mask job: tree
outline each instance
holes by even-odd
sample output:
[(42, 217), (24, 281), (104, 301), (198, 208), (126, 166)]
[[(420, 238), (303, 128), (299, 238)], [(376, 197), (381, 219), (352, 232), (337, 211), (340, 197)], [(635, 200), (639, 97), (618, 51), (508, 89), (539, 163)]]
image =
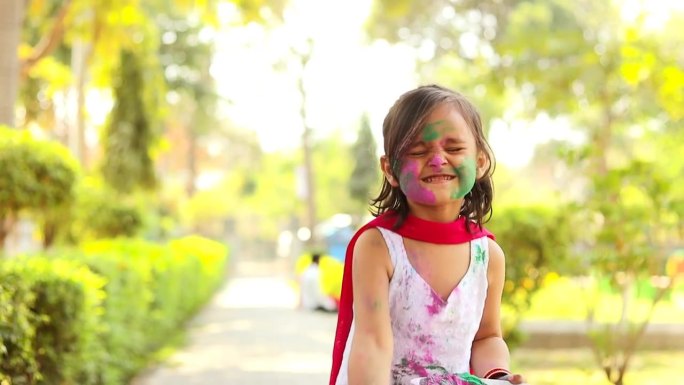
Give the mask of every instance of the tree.
[[(71, 52), (82, 51), (82, 55), (75, 55), (76, 63), (73, 81), (83, 101), (81, 88), (92, 82), (100, 86), (107, 86), (114, 67), (118, 65), (119, 51), (124, 50), (138, 50), (143, 48), (139, 43), (140, 34), (156, 30), (153, 16), (172, 12), (198, 15), (203, 24), (217, 24), (216, 7), (221, 0), (192, 1), (188, 0), (157, 0), (141, 3), (137, 0), (1, 0), (0, 7), (3, 11), (0, 17), (0, 47), (4, 53), (0, 61), (0, 79), (3, 85), (0, 97), (0, 123), (14, 124), (14, 108), (18, 88), (32, 78), (34, 84), (26, 90), (25, 101), (37, 100), (37, 92), (41, 92), (40, 98), (46, 100), (44, 81), (51, 82), (58, 78), (63, 82), (63, 74), (70, 71)], [(234, 4), (241, 11), (243, 22), (266, 22), (280, 17), (285, 1), (251, 0), (247, 1), (225, 0)], [(55, 53), (61, 51), (60, 58), (54, 61)], [(65, 90), (69, 85), (59, 84)], [(147, 52), (156, 55), (156, 50)]]
[(311, 236), (307, 242), (314, 245), (317, 240), (316, 228), (317, 222), (317, 211), (315, 181), (315, 174), (312, 157), (312, 132), (313, 130), (308, 121), (307, 104), (307, 99), (308, 93), (305, 84), (305, 80), (308, 64), (310, 61), (313, 48), (313, 40), (307, 39), (303, 46), (302, 50), (292, 49), (293, 53), (298, 57), (301, 66), (300, 73), (297, 79), (297, 88), (301, 97), (300, 110), (300, 114), (303, 128), (302, 137), (302, 149), (304, 157), (304, 166), (305, 188), (306, 194), (305, 198), (306, 202), (306, 218), (307, 225), (311, 232)]
[(338, 131), (324, 139), (320, 139), (313, 144), (312, 151), (313, 162), (317, 165), (315, 183), (314, 187), (318, 193), (317, 208), (318, 220), (324, 220), (340, 213), (355, 213), (358, 209), (357, 203), (353, 199), (348, 188), (350, 177), (352, 170), (351, 166), (354, 162), (350, 143), (345, 142), (342, 133)]
[(186, 189), (187, 195), (192, 196), (195, 191), (195, 182), (197, 174), (197, 141), (211, 132), (217, 132), (220, 127), (220, 122), (216, 115), (217, 105), (221, 101), (215, 89), (214, 81), (209, 72), (214, 49), (212, 42), (206, 35), (210, 33), (209, 27), (205, 26), (196, 18), (186, 18), (171, 14), (161, 14), (157, 18), (163, 30), (159, 54), (161, 66), (166, 69), (164, 75), (168, 89), (167, 93), (172, 108), (164, 119), (168, 122), (172, 121), (181, 126), (187, 139), (187, 154), (186, 158), (188, 175)]
[[(447, 4), (429, 2), (422, 12), (409, 12), (424, 3), (406, 0), (401, 2), (380, 1), (376, 18), (383, 26), (371, 29), (383, 36), (404, 37), (427, 53), (425, 70), (449, 82), (462, 84), (465, 73), (482, 89), (475, 96), (493, 96), (500, 108), (499, 113), (523, 119), (533, 119), (540, 114), (567, 118), (586, 135), (587, 141), (579, 146), (565, 145), (563, 158), (577, 173), (573, 176), (586, 186), (576, 210), (585, 225), (585, 268), (601, 280), (607, 280), (624, 301), (622, 319), (600, 331), (592, 324), (592, 338), (597, 359), (611, 383), (621, 384), (650, 314), (636, 321), (629, 319), (629, 306), (636, 282), (662, 271), (662, 255), (675, 245), (683, 243), (679, 222), (682, 218), (681, 207), (672, 202), (681, 201), (681, 189), (671, 182), (684, 171), (681, 156), (661, 158), (673, 146), (682, 146), (681, 126), (684, 114), (684, 54), (675, 48), (682, 45), (682, 15), (672, 11), (670, 20), (659, 29), (649, 30), (644, 26), (645, 14), (632, 21), (622, 19), (619, 4), (606, 2), (551, 0), (521, 1), (464, 1)], [(654, 307), (670, 285), (656, 278), (651, 302)], [(667, 135), (670, 145), (657, 138)], [(589, 320), (594, 311), (589, 303)], [(432, 23), (421, 23), (424, 19), (436, 20)]]
[(143, 76), (144, 70), (140, 59), (135, 53), (124, 50), (121, 54), (121, 65), (118, 77), (114, 86), (115, 104), (109, 119), (103, 138), (104, 154), (104, 160), (102, 171), (105, 180), (115, 190), (124, 193), (129, 193), (136, 187), (152, 188), (156, 183), (156, 179), (150, 149), (154, 142), (157, 135), (149, 115), (149, 108), (144, 95), (148, 87)]
[(360, 203), (363, 208), (362, 210), (367, 208), (369, 203), (371, 189), (377, 186), (379, 180), (378, 167), (378, 161), (376, 151), (377, 145), (372, 133), (368, 117), (365, 113), (362, 118), (360, 127), (356, 141), (352, 148), (352, 159), (356, 161), (348, 184), (350, 196), (356, 201)]
[[(580, 8), (560, 1), (530, 3), (515, 10), (496, 50), (504, 57), (518, 58), (506, 68), (500, 68), (501, 75), (511, 79), (528, 93), (530, 112), (546, 111), (555, 116), (568, 115), (587, 135), (589, 141), (566, 152), (569, 162), (588, 186), (577, 212), (589, 226), (582, 255), (586, 258), (586, 267), (598, 281), (607, 281), (611, 289), (620, 296), (623, 304), (619, 318), (606, 324), (597, 324), (595, 304), (587, 303), (590, 337), (597, 362), (612, 383), (621, 385), (648, 323), (653, 309), (671, 287), (671, 280), (655, 278), (663, 275), (666, 254), (670, 248), (684, 240), (677, 236), (675, 218), (682, 218), (671, 202), (678, 200), (670, 181), (683, 171), (681, 160), (668, 159), (668, 166), (657, 160), (657, 148), (662, 146), (652, 137), (670, 132), (681, 123), (681, 107), (673, 107), (664, 90), (684, 89), (682, 54), (669, 52), (668, 45), (656, 42), (672, 40), (667, 33), (648, 33), (638, 25), (625, 25), (621, 22), (618, 9), (606, 3), (585, 2)], [(635, 316), (632, 311), (636, 284), (646, 281), (652, 284), (651, 310)], [(636, 127), (647, 127), (634, 139), (628, 133)], [(566, 89), (576, 97), (570, 99), (558, 89)]]
[(4, 125), (15, 126), (14, 108), (15, 109), (16, 96), (18, 92), (19, 62), (16, 54), (20, 39), (21, 24), (23, 20), (24, 8), (25, 5), (23, 1), (11, 0), (0, 0), (0, 7), (3, 11), (0, 14), (0, 52), (4, 52), (0, 57), (0, 82), (3, 86), (0, 89), (0, 125)]

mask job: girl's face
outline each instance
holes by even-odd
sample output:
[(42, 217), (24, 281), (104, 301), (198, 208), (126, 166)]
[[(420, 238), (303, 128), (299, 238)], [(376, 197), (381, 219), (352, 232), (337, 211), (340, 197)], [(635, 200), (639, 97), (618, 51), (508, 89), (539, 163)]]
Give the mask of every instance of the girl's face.
[(435, 109), (430, 115), (418, 138), (412, 143), (406, 155), (385, 172), (392, 171), (399, 180), (388, 177), (391, 183), (400, 187), (411, 204), (434, 206), (446, 204), (461, 204), (464, 197), (472, 189), (484, 162), (484, 157), (478, 154), (472, 131), (456, 108), (448, 104), (443, 104)]

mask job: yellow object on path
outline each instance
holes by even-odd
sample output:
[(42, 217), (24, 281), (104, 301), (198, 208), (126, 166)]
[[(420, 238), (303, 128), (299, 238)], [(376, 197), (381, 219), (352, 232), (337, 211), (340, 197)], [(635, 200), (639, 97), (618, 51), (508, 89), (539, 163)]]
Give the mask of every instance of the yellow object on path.
[[(319, 268), (321, 280), (320, 281), (322, 292), (338, 301), (340, 299), (343, 271), (344, 265), (336, 259), (327, 255), (322, 255), (319, 262)], [(300, 256), (297, 260), (295, 266), (295, 272), (299, 277), (312, 262), (312, 255), (308, 253)]]

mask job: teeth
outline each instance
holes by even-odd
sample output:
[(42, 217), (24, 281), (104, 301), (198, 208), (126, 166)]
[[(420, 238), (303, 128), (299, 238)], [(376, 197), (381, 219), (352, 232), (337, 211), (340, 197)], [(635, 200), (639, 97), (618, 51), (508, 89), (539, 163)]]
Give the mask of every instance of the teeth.
[(443, 175), (441, 176), (434, 176), (426, 178), (425, 181), (429, 183), (436, 181), (447, 181), (453, 179), (453, 176)]

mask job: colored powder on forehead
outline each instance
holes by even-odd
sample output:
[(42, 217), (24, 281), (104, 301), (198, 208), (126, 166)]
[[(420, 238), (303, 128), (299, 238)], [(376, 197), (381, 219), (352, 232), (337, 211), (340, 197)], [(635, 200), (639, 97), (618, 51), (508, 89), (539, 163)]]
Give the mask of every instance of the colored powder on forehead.
[(471, 191), (475, 183), (476, 179), (476, 163), (474, 158), (465, 158), (462, 163), (458, 166), (453, 169), (457, 175), (459, 179), (459, 188), (452, 195), (452, 199), (460, 199), (464, 197)]
[(427, 124), (423, 130), (422, 135), (422, 139), (424, 142), (428, 142), (436, 140), (440, 137), (440, 132), (437, 131), (437, 126), (438, 126), (444, 123), (444, 121), (438, 121), (433, 123)]

